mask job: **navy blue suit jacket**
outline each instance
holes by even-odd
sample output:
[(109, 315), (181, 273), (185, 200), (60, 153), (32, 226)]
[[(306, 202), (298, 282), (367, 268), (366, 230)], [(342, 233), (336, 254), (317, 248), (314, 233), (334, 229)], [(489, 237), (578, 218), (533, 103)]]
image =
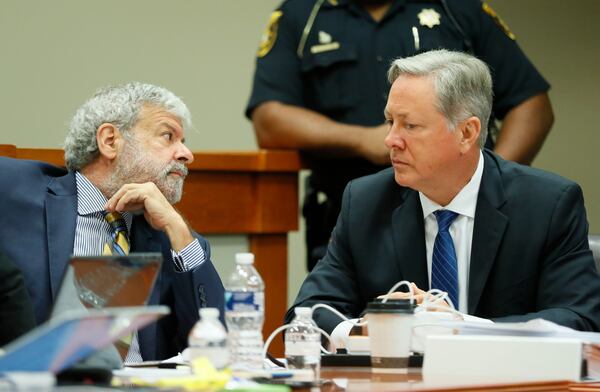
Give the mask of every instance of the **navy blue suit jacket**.
[[(77, 211), (77, 199), (75, 175), (63, 169), (37, 161), (18, 160), (0, 157), (0, 216), (2, 220), (0, 227), (0, 248), (21, 269), (33, 303), (37, 322), (41, 323), (49, 317), (52, 305), (57, 295), (69, 258), (73, 251)], [(187, 336), (194, 323), (198, 320), (198, 308), (203, 307), (218, 307), (223, 315), (224, 290), (222, 283), (210, 259), (210, 249), (207, 241), (194, 232), (205, 252), (206, 260), (202, 265), (189, 272), (176, 272), (172, 260), (170, 242), (165, 234), (151, 228), (142, 215), (133, 218), (130, 237), (132, 252), (162, 252), (164, 261), (148, 304), (168, 305), (171, 309), (170, 315), (139, 331), (140, 350), (144, 360), (162, 359), (175, 355), (187, 346)]]
[[(468, 281), (468, 314), (499, 321), (524, 321), (539, 317), (580, 330), (600, 331), (600, 282), (588, 244), (588, 227), (581, 189), (577, 184), (556, 175), (506, 161), (485, 150), (483, 173), (476, 206)], [(388, 168), (376, 174), (360, 178), (349, 183), (344, 193), (341, 211), (326, 254), (303, 283), (294, 306), (311, 306), (315, 303), (327, 303), (349, 316), (358, 317), (368, 302), (385, 293), (399, 280), (409, 280), (424, 289), (429, 288), (423, 214), (418, 192), (395, 183), (393, 168)], [(323, 309), (315, 311), (315, 321), (330, 333), (340, 321), (339, 317)], [(291, 308), (285, 317), (288, 321), (294, 316)]]

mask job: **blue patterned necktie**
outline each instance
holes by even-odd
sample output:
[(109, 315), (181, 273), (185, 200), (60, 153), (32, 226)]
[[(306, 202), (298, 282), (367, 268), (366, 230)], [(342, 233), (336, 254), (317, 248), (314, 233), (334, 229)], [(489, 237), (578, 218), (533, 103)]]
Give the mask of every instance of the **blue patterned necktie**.
[(438, 223), (438, 233), (435, 239), (433, 250), (431, 287), (447, 292), (449, 297), (457, 310), (459, 305), (458, 284), (458, 274), (456, 253), (452, 238), (449, 232), (449, 227), (458, 214), (448, 210), (439, 210), (434, 212)]

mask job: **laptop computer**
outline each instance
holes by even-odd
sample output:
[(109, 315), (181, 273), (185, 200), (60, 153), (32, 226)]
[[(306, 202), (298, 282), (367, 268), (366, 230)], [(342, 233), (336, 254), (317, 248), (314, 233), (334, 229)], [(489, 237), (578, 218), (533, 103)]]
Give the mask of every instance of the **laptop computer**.
[[(169, 308), (162, 306), (145, 306), (149, 298), (161, 268), (162, 257), (160, 253), (133, 253), (126, 256), (72, 256), (66, 271), (49, 321), (5, 347), (6, 353), (0, 357), (0, 371), (45, 371), (58, 372), (95, 353), (92, 364), (104, 366), (120, 366), (120, 360), (115, 349), (109, 346), (121, 338), (169, 313)], [(99, 349), (108, 348), (104, 352), (98, 353)]]
[(98, 310), (78, 310), (65, 312), (41, 325), (30, 332), (4, 347), (5, 352), (0, 357), (0, 372), (11, 371), (48, 371), (56, 374), (134, 331), (147, 325), (161, 317), (170, 313), (170, 309), (165, 306), (147, 306), (145, 307), (131, 307), (109, 308)]

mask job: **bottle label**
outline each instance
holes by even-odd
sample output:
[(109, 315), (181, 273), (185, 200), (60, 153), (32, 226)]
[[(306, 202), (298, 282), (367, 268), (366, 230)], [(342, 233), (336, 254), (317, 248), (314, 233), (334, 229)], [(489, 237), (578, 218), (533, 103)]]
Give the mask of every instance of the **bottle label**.
[(264, 293), (260, 292), (256, 292), (226, 291), (225, 294), (225, 310), (230, 311), (262, 311), (264, 307)]
[(320, 356), (320, 341), (293, 341), (285, 340), (285, 356)]

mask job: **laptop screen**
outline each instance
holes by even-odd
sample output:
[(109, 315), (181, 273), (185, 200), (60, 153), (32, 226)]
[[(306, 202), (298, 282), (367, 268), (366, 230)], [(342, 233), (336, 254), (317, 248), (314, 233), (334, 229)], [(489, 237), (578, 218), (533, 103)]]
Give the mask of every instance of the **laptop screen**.
[(134, 253), (127, 256), (73, 256), (70, 261), (52, 312), (52, 318), (68, 310), (87, 308), (87, 309), (99, 309), (108, 307), (143, 306), (148, 302), (154, 283), (160, 271), (163, 256), (159, 253)]

